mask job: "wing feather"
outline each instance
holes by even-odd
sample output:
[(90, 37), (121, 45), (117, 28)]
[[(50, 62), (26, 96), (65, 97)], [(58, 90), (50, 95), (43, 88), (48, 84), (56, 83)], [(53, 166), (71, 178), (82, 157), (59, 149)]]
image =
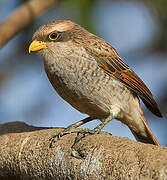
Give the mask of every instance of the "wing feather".
[[(86, 51), (91, 55), (93, 54), (99, 66), (109, 75), (123, 83), (125, 85), (138, 95), (142, 100), (148, 109), (154, 114), (160, 117), (162, 117), (162, 115), (159, 108), (152, 95), (150, 91), (144, 83), (130, 67), (123, 61), (122, 60), (117, 52), (111, 45), (107, 43), (103, 40), (101, 39), (97, 44), (97, 36), (96, 39), (96, 44), (94, 40), (95, 38), (93, 35), (92, 40), (93, 48), (89, 47), (85, 47)], [(97, 48), (94, 48), (95, 43)], [(104, 41), (103, 42), (103, 43), (100, 42)]]
[(162, 115), (157, 104), (154, 99), (150, 91), (144, 83), (129, 66), (122, 61), (120, 57), (111, 57), (106, 61), (103, 59), (102, 58), (100, 62), (98, 62), (100, 67), (108, 74), (122, 82), (124, 84), (138, 95), (143, 101), (146, 106), (151, 112), (160, 117), (162, 117)]

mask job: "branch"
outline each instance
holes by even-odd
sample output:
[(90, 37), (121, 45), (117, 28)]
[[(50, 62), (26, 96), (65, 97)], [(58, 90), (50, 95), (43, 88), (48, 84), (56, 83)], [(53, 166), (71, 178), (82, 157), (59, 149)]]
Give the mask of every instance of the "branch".
[(4, 45), (13, 37), (20, 31), (24, 28), (29, 24), (31, 23), (33, 19), (37, 18), (38, 16), (49, 8), (56, 4), (59, 1), (57, 0), (28, 0), (27, 2), (22, 5), (14, 12), (2, 23), (0, 25), (0, 49)]
[(0, 179), (42, 179), (109, 179), (165, 179), (167, 176), (167, 148), (159, 146), (150, 145), (132, 141), (127, 138), (114, 137), (106, 133), (101, 133), (97, 135), (91, 135), (84, 138), (72, 147), (76, 134), (67, 135), (63, 137), (55, 143), (53, 148), (49, 148), (49, 139), (55, 131), (60, 131), (60, 128), (53, 129), (32, 127), (20, 122), (14, 122), (0, 125)]

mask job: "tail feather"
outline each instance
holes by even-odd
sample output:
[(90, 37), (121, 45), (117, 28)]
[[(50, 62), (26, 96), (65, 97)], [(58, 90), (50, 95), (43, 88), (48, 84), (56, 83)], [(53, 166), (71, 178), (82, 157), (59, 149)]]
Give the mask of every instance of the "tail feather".
[(145, 134), (143, 135), (139, 132), (135, 132), (135, 131), (131, 129), (131, 131), (135, 137), (137, 141), (138, 141), (149, 144), (158, 145), (158, 146), (160, 145), (157, 139), (156, 138), (148, 125), (148, 124), (143, 114), (142, 116), (142, 120), (145, 127)]

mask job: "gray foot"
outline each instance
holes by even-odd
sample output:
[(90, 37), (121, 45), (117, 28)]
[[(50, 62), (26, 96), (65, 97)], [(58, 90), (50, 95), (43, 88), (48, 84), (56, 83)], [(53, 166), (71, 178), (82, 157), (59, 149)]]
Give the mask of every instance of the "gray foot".
[(60, 132), (56, 133), (55, 134), (50, 140), (50, 147), (53, 147), (53, 144), (63, 136), (67, 135), (68, 134), (77, 133), (77, 136), (76, 136), (74, 144), (78, 142), (83, 138), (88, 135), (98, 134), (100, 131), (96, 130), (98, 129), (91, 130), (87, 128), (68, 128)]

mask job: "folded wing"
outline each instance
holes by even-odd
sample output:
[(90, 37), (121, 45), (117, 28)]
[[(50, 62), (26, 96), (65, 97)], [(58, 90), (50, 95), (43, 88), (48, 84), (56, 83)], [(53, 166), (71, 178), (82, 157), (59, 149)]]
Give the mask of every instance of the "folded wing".
[[(154, 114), (160, 117), (162, 117), (162, 115), (157, 104), (153, 98), (153, 97), (150, 91), (143, 82), (129, 66), (123, 62), (121, 58), (114, 52), (114, 53), (113, 54), (117, 56), (109, 56), (106, 62), (106, 58), (102, 58), (99, 60), (98, 61), (99, 66), (109, 75), (120, 81), (133, 91), (141, 98), (148, 109)], [(114, 49), (112, 50), (114, 51)]]

